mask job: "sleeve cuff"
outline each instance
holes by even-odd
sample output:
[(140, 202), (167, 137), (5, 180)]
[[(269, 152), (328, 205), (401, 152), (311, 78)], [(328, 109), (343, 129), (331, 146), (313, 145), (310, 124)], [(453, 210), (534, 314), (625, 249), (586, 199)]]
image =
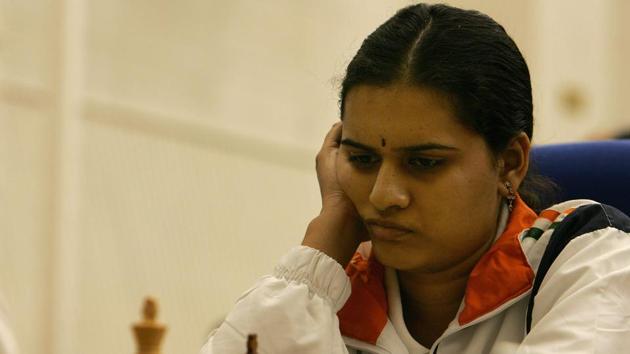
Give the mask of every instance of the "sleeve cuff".
[(282, 257), (280, 262), (276, 267), (273, 274), (276, 277), (285, 279), (290, 282), (296, 282), (306, 284), (314, 293), (328, 301), (336, 313), (341, 309), (349, 297), (351, 292), (351, 287), (349, 279), (344, 270), (339, 263), (321, 251), (305, 246), (299, 246), (292, 249)]

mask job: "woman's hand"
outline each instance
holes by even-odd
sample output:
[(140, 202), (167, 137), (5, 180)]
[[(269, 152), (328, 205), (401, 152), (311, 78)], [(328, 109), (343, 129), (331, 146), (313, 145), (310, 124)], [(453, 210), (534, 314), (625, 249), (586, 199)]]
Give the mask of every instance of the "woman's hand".
[(322, 200), (322, 211), (327, 209), (332, 210), (354, 211), (355, 209), (351, 201), (343, 191), (337, 180), (337, 170), (336, 166), (342, 133), (342, 122), (337, 122), (332, 127), (325, 138), (322, 146), (316, 158), (316, 169)]
[(360, 242), (364, 240), (366, 233), (364, 225), (351, 201), (342, 189), (337, 180), (337, 156), (339, 149), (342, 132), (342, 122), (337, 122), (331, 129), (325, 138), (321, 149), (316, 158), (316, 167), (322, 200), (322, 209), (319, 216), (312, 220), (308, 227), (302, 244), (320, 250), (336, 260), (345, 267), (353, 255)]

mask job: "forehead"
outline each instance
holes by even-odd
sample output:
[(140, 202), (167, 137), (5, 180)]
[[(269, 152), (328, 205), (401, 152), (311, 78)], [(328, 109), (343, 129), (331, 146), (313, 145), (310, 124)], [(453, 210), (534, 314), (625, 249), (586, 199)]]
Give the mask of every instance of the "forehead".
[(346, 98), (344, 111), (344, 135), (365, 140), (380, 141), (381, 138), (387, 139), (388, 146), (394, 147), (425, 142), (432, 142), (453, 144), (458, 141), (475, 137), (480, 138), (472, 130), (464, 126), (455, 115), (452, 105), (446, 96), (434, 90), (401, 84), (383, 87), (363, 85), (353, 88)]

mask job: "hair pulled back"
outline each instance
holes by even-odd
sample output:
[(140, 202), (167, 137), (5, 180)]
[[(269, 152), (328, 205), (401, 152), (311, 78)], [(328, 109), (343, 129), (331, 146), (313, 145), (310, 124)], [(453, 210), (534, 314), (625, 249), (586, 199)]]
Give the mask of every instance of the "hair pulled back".
[[(495, 155), (504, 150), (512, 138), (524, 131), (531, 141), (533, 132), (533, 111), (530, 75), (527, 65), (520, 51), (502, 26), (486, 15), (476, 11), (463, 10), (445, 5), (418, 4), (401, 9), (366, 38), (347, 68), (340, 92), (340, 113), (343, 120), (346, 96), (353, 87), (360, 85), (384, 86), (401, 83), (434, 89), (448, 96), (458, 118), (466, 125), (481, 135), (490, 149)], [(545, 185), (529, 173), (519, 191), (525, 202), (535, 209), (541, 209), (547, 205), (534, 190)]]

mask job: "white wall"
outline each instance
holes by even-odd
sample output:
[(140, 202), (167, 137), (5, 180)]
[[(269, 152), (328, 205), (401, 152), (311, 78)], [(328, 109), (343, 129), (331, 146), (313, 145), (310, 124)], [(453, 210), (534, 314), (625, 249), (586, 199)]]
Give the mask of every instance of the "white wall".
[[(213, 1), (168, 1), (0, 0), (0, 291), (4, 294), (23, 353), (61, 354), (134, 352), (128, 324), (138, 319), (142, 298), (149, 293), (159, 298), (169, 330), (163, 352), (196, 352), (206, 333), (256, 277), (269, 271), (279, 256), (301, 239), (307, 223), (320, 209), (313, 159), (324, 134), (337, 118), (337, 85), (347, 63), (367, 34), (407, 1)], [(628, 84), (627, 51), (616, 50), (628, 41), (628, 26), (620, 13), (630, 14), (625, 1), (459, 1), (452, 4), (484, 10), (505, 25), (522, 49), (531, 67), (536, 92), (537, 143), (578, 140), (595, 127), (622, 125), (624, 114), (623, 100), (630, 96)], [(558, 97), (564, 87), (574, 85), (588, 97), (583, 109), (569, 114)]]
[[(614, 85), (622, 71), (627, 71), (620, 63), (614, 63), (616, 52), (624, 43), (615, 39), (615, 35), (619, 30), (612, 18), (620, 8), (612, 1), (585, 0), (578, 2), (568, 0), (550, 1), (539, 0), (535, 8), (537, 24), (533, 29), (538, 53), (533, 64), (535, 79), (534, 86), (537, 120), (537, 143), (546, 143), (572, 141), (618, 125), (621, 103), (614, 99)], [(577, 96), (580, 106), (573, 111), (562, 98), (570, 92)]]

